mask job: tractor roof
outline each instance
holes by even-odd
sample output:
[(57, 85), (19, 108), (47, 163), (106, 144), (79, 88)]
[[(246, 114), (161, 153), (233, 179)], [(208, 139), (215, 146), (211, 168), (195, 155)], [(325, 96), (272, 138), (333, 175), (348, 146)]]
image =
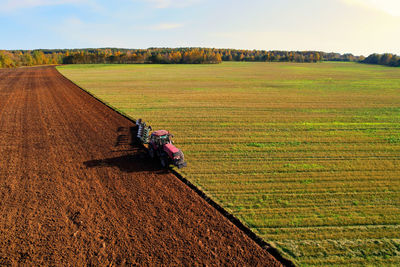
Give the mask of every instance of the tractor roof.
[(167, 144), (166, 143), (165, 148), (171, 152), (171, 153), (175, 153), (179, 152), (179, 149), (177, 148), (172, 144)]
[(159, 130), (152, 133), (153, 136), (161, 136), (168, 135), (169, 133), (169, 131), (163, 130)]

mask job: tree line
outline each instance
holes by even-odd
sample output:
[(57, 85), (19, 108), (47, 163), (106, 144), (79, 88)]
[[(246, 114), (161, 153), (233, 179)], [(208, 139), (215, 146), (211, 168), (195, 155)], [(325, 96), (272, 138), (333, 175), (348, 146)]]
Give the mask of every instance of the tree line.
[(369, 56), (362, 61), (363, 63), (372, 64), (384, 65), (394, 67), (400, 67), (400, 57), (396, 55), (388, 53), (384, 53), (386, 54), (373, 54)]
[(51, 64), (60, 64), (64, 58), (62, 53), (45, 53), (41, 50), (28, 51), (14, 50), (11, 51), (0, 51), (0, 68), (10, 68), (24, 66), (44, 65)]
[[(311, 63), (323, 61), (351, 61), (378, 64), (382, 60), (387, 61), (386, 54), (382, 56), (378, 55), (379, 61), (375, 58), (377, 54), (372, 55), (367, 58), (350, 54), (328, 53), (317, 51), (276, 51), (254, 50), (225, 49), (203, 48), (159, 48), (137, 49), (126, 49), (110, 48), (92, 49), (43, 49), (30, 51), (28, 50), (14, 50), (0, 51), (0, 67), (5, 68), (24, 66), (42, 65), (51, 64), (216, 64), (225, 61), (271, 62), (300, 62)], [(392, 55), (389, 62), (395, 61), (399, 57)]]
[(137, 63), (160, 64), (213, 64), (222, 62), (221, 54), (211, 49), (196, 49), (155, 49), (135, 50), (103, 49), (74, 51), (70, 52), (66, 50), (65, 55), (62, 61), (63, 64), (96, 64), (100, 63), (107, 64), (133, 64)]

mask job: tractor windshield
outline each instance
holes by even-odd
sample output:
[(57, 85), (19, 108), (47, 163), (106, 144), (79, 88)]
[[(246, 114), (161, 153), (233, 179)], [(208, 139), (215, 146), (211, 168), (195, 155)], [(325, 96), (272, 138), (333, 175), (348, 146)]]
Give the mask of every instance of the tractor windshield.
[(165, 135), (161, 136), (153, 136), (153, 139), (156, 144), (160, 146), (162, 146), (166, 144), (170, 143), (170, 139), (169, 135)]

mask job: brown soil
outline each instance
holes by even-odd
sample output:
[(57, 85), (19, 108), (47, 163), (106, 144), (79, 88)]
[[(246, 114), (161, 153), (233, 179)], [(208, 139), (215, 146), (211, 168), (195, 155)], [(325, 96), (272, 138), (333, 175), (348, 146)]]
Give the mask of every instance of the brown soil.
[(149, 265), (261, 265), (280, 266), (279, 262), (247, 236), (188, 187), (168, 171), (160, 170), (156, 164), (145, 157), (145, 152), (128, 144), (126, 133), (133, 124), (128, 120), (85, 93), (51, 67), (0, 70), (0, 265), (88, 265), (130, 264)]

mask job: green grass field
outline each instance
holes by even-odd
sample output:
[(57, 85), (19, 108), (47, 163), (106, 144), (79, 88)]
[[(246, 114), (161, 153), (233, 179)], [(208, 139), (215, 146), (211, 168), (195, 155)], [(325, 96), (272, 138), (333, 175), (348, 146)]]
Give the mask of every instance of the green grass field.
[(236, 63), (214, 65), (78, 65), (57, 67), (62, 73), (104, 101), (134, 118), (142, 118), (156, 129), (166, 128), (174, 133), (176, 145), (184, 151), (189, 166), (180, 172), (269, 242), (273, 244), (302, 266), (351, 265), (400, 265), (400, 69), (352, 63), (329, 63), (307, 64), (283, 63)]

